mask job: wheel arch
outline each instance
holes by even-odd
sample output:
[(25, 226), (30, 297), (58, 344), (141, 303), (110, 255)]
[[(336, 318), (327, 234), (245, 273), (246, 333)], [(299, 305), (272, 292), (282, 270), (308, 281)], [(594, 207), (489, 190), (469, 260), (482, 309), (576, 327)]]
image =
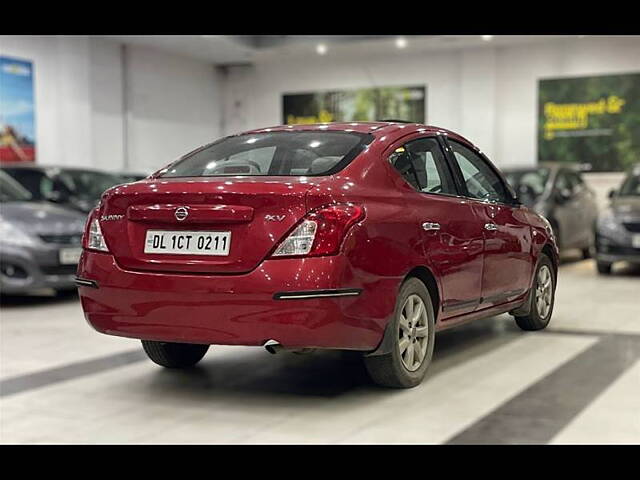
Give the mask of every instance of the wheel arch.
[[(412, 268), (403, 278), (398, 287), (398, 291), (407, 280), (411, 278), (416, 278), (424, 284), (430, 295), (433, 303), (435, 319), (433, 323), (437, 323), (441, 300), (440, 288), (435, 276), (429, 267), (423, 265), (419, 265)], [(382, 339), (376, 349), (366, 354), (366, 356), (374, 356), (383, 355), (389, 353), (393, 347), (393, 341), (392, 334), (389, 327), (392, 323), (388, 320)]]
[(439, 285), (433, 273), (428, 267), (422, 265), (414, 267), (414, 268), (406, 274), (401, 284), (405, 282), (410, 278), (416, 278), (422, 282), (425, 285), (431, 296), (432, 301), (434, 304), (435, 321), (437, 324), (441, 302), (441, 297)]
[(559, 265), (559, 259), (556, 252), (554, 248), (550, 243), (546, 243), (541, 250), (541, 252), (547, 255), (550, 259), (554, 269), (554, 276), (557, 278), (558, 269)]

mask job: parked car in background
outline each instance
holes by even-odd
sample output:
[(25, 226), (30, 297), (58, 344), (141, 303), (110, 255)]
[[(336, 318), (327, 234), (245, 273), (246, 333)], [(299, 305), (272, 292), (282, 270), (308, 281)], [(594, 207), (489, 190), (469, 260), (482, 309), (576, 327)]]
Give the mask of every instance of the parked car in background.
[(211, 344), (264, 346), (272, 353), (283, 349), (303, 351), (316, 348), (355, 350), (363, 353), (366, 368), (376, 383), (392, 387), (410, 387), (422, 382), (433, 352), (435, 332), (479, 318), (510, 312), (522, 330), (545, 329), (552, 315), (559, 257), (550, 225), (543, 217), (521, 204), (496, 167), (466, 139), (448, 130), (416, 124), (373, 122), (272, 127), (228, 137), (194, 151), (143, 181), (111, 188), (88, 219), (77, 280), (85, 317), (98, 332), (140, 339), (149, 358), (167, 368), (191, 367), (202, 358)]
[(503, 170), (508, 182), (512, 185), (521, 201), (528, 206), (548, 219), (552, 226), (560, 250), (572, 248), (580, 249), (585, 258), (591, 257), (594, 241), (594, 226), (597, 219), (598, 209), (595, 194), (585, 183), (579, 170), (563, 164), (555, 163), (541, 163), (538, 167), (507, 169)]
[(140, 173), (122, 172), (118, 172), (117, 175), (124, 181), (121, 183), (130, 183), (141, 180), (147, 177), (148, 175)]
[(49, 201), (87, 213), (97, 205), (103, 192), (112, 186), (124, 183), (123, 179), (116, 175), (98, 170), (76, 168), (44, 166), (32, 164), (2, 165), (2, 170), (11, 176), (30, 192), (34, 199), (38, 201)]
[(71, 209), (35, 199), (28, 191), (5, 173), (0, 170), (0, 291), (4, 294), (26, 293), (30, 291), (45, 288), (60, 290), (75, 288), (74, 280), (78, 262), (81, 252), (81, 239), (86, 215)]
[(625, 261), (640, 264), (640, 162), (630, 169), (619, 189), (610, 191), (610, 205), (599, 217), (596, 229), (596, 256), (598, 272), (602, 274), (609, 274), (614, 263), (618, 261)]

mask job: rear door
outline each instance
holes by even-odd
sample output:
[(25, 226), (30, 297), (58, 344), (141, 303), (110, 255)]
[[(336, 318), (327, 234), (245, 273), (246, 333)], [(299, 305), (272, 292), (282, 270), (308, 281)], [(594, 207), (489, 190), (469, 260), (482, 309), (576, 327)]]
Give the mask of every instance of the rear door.
[(583, 223), (583, 207), (580, 201), (580, 195), (576, 190), (576, 185), (572, 178), (569, 170), (563, 168), (558, 171), (554, 185), (554, 192), (556, 196), (556, 204), (554, 216), (558, 224), (560, 241), (563, 248), (570, 248), (580, 244), (581, 230), (581, 226)]
[(484, 246), (482, 282), (482, 297), (480, 308), (484, 308), (510, 301), (524, 294), (528, 287), (532, 272), (531, 251), (531, 230), (526, 218), (525, 209), (515, 204), (506, 184), (490, 163), (477, 152), (455, 140), (448, 140), (453, 157), (454, 168), (476, 215), (480, 218), (483, 225)]
[(592, 244), (592, 238), (594, 233), (595, 223), (597, 215), (597, 207), (594, 193), (585, 183), (579, 172), (571, 171), (569, 177), (572, 185), (575, 209), (575, 216), (577, 220), (576, 231), (576, 241), (578, 246), (583, 247)]
[(458, 196), (453, 177), (440, 144), (435, 137), (418, 137), (393, 146), (389, 158), (391, 164), (410, 187), (406, 189), (407, 210), (412, 213), (418, 234), (422, 239), (426, 264), (431, 265), (442, 289), (441, 320), (473, 311), (479, 303), (481, 294), (482, 258), (483, 252), (483, 233), (479, 219), (468, 201)]

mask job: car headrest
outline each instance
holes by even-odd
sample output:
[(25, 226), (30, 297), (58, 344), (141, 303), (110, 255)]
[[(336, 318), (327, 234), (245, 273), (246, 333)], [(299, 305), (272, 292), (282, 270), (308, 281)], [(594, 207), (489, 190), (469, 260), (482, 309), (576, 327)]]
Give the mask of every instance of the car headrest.
[(328, 156), (324, 157), (319, 157), (312, 161), (308, 174), (316, 174), (325, 172), (329, 170), (333, 167), (340, 161), (341, 157), (339, 156)]

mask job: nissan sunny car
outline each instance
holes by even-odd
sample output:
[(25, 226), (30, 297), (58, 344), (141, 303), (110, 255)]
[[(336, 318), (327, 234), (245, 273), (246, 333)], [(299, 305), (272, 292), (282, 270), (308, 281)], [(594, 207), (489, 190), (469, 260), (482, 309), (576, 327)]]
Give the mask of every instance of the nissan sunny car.
[(272, 352), (280, 350), (342, 349), (360, 351), (373, 382), (390, 387), (410, 387), (421, 383), (431, 360), (436, 332), (484, 317), (510, 312), (523, 330), (545, 329), (552, 315), (557, 275), (558, 251), (549, 221), (520, 203), (502, 175), (478, 149), (462, 136), (441, 128), (410, 123), (376, 122), (271, 127), (226, 137), (187, 154), (141, 182), (109, 188), (87, 220), (77, 281), (86, 319), (98, 332), (140, 339), (150, 360), (169, 368), (190, 367), (202, 359), (211, 344), (264, 346)]

